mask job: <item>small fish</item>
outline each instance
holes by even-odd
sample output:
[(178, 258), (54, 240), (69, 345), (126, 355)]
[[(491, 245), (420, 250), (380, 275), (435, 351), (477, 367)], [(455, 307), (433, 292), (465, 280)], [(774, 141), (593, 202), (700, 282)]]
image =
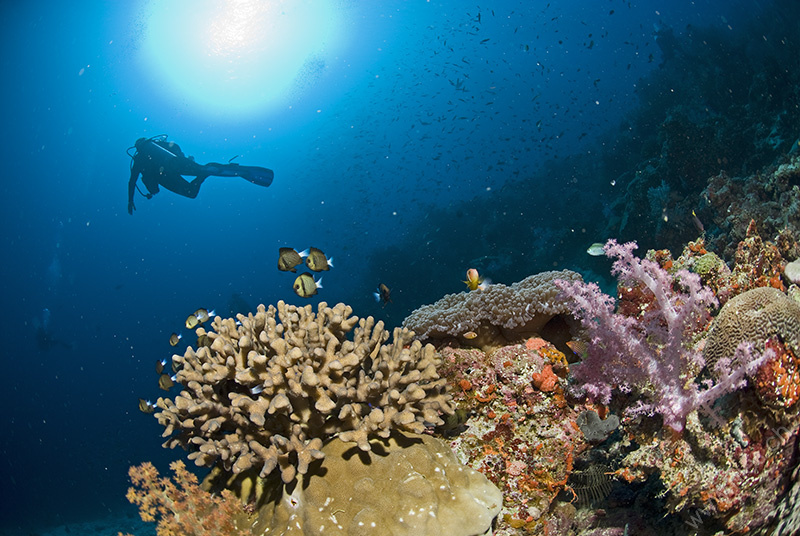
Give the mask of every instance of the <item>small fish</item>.
[(139, 397), (139, 402), (138, 404), (139, 410), (146, 414), (150, 414), (154, 412), (156, 407), (153, 403), (148, 400), (143, 399)]
[(190, 314), (187, 318), (185, 322), (185, 324), (186, 328), (191, 330), (192, 329), (196, 328), (199, 324), (200, 323), (198, 319), (195, 314)]
[(197, 347), (208, 346), (210, 347), (211, 343), (211, 342), (207, 334), (202, 334), (204, 335), (199, 336), (197, 340)]
[(263, 390), (264, 388), (263, 384), (259, 384), (249, 389), (249, 392), (254, 395), (260, 394)]
[(582, 359), (585, 359), (588, 353), (588, 344), (584, 341), (571, 340), (566, 342), (566, 344), (574, 353), (574, 354)]
[(602, 256), (605, 254), (604, 247), (603, 243), (596, 242), (590, 245), (586, 251), (589, 255), (594, 256)]
[(307, 257), (309, 253), (308, 249), (298, 253), (294, 248), (282, 247), (279, 250), (278, 269), (282, 271), (290, 271), (296, 274), (296, 269), (295, 267), (303, 263), (303, 257)]
[(469, 340), (474, 339), (477, 337), (477, 333), (473, 331), (468, 331), (462, 335), (464, 338)]
[(208, 321), (212, 317), (215, 315), (215, 311), (213, 309), (210, 313), (206, 308), (200, 308), (194, 312), (194, 315), (197, 319), (199, 323), (203, 323)]
[(467, 286), (470, 291), (479, 290), (477, 289), (483, 290), (487, 287), (487, 283), (480, 276), (476, 268), (469, 268), (466, 273), (467, 280), (463, 281)]
[(385, 307), (386, 304), (392, 301), (390, 295), (390, 290), (384, 283), (380, 283), (376, 292), (373, 293), (375, 300), (382, 303), (382, 307)]
[(304, 298), (308, 298), (316, 294), (318, 289), (322, 288), (321, 279), (315, 281), (311, 274), (304, 272), (297, 277), (293, 285), (293, 289), (297, 295)]
[(158, 384), (161, 389), (167, 391), (173, 386), (176, 379), (176, 375), (170, 376), (166, 373), (162, 373), (159, 377)]
[(326, 271), (333, 267), (333, 259), (328, 259), (322, 251), (316, 248), (311, 247), (305, 262), (307, 267), (313, 271), (317, 272), (322, 271)]
[(167, 360), (166, 359), (162, 359), (156, 363), (156, 371), (158, 375), (162, 374), (167, 362)]
[(700, 233), (703, 234), (706, 232), (702, 223), (696, 214), (694, 210), (692, 210), (692, 219), (695, 226)]
[(442, 434), (448, 437), (455, 435), (467, 429), (466, 423), (473, 414), (471, 410), (461, 408), (457, 408), (453, 413), (443, 417), (444, 424), (438, 427)]
[(174, 347), (175, 345), (176, 347), (182, 337), (182, 335), (173, 332), (170, 337), (169, 340), (169, 344)]

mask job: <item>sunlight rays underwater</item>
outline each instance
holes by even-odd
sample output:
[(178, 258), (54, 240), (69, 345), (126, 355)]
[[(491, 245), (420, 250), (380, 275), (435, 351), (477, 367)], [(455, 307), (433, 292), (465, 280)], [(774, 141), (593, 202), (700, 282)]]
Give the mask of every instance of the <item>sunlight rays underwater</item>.
[(342, 11), (336, 2), (321, 0), (290, 1), (238, 0), (176, 0), (169, 2), (151, 2), (147, 8), (146, 29), (142, 50), (145, 69), (153, 78), (153, 83), (166, 88), (174, 99), (181, 101), (201, 112), (232, 114), (242, 116), (268, 111), (284, 103), (297, 85), (299, 77), (319, 68), (343, 44)]

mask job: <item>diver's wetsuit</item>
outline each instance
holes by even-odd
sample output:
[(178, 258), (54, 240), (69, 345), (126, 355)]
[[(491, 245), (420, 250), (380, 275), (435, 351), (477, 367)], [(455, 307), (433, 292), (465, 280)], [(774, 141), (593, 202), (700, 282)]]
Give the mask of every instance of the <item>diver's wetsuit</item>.
[[(190, 198), (196, 197), (203, 182), (210, 175), (226, 177), (240, 177), (260, 186), (269, 186), (275, 174), (270, 169), (254, 166), (242, 166), (230, 163), (226, 164), (212, 163), (201, 165), (184, 155), (178, 144), (166, 141), (165, 135), (153, 138), (136, 140), (136, 149), (131, 166), (131, 173), (128, 186), (128, 213), (132, 214), (135, 207), (133, 200), (139, 174), (148, 191), (147, 199), (159, 192), (159, 185), (175, 193)], [(196, 176), (190, 183), (182, 176)]]
[[(152, 139), (137, 142), (136, 151), (134, 155), (128, 187), (128, 212), (132, 214), (136, 183), (141, 173), (143, 183), (149, 192), (148, 198), (160, 191), (159, 185), (177, 194), (190, 198), (195, 198), (198, 194), (200, 187), (209, 174), (205, 172), (201, 166), (185, 156), (178, 144), (158, 139)], [(197, 177), (189, 183), (182, 175)]]

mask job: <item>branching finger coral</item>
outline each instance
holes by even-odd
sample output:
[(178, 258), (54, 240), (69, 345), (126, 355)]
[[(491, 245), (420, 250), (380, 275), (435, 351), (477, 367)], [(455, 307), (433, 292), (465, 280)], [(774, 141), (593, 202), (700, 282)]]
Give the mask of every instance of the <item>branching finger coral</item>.
[(177, 370), (176, 381), (185, 389), (174, 399), (158, 398), (156, 418), (164, 427), (165, 447), (185, 447), (197, 465), (210, 466), (220, 462), (224, 469), (236, 473), (261, 465), (261, 477), (278, 469), (283, 482), (292, 482), (298, 473), (306, 474), (310, 463), (325, 457), (321, 450), (323, 441), (337, 435), (342, 441), (356, 443), (361, 450), (370, 450), (369, 436), (388, 437), (393, 429), (417, 433), (443, 423), (439, 414), (453, 411), (446, 385), (436, 369), (441, 359), (432, 346), (413, 341), (413, 331), (395, 328), (392, 344), (384, 344), (389, 336), (382, 322), (350, 315), (353, 309), (341, 303), (331, 308), (321, 302), (315, 314), (311, 305), (297, 307), (280, 302), (275, 306), (259, 306), (256, 314), (214, 320), (211, 331), (197, 329), (199, 347), (172, 357)]

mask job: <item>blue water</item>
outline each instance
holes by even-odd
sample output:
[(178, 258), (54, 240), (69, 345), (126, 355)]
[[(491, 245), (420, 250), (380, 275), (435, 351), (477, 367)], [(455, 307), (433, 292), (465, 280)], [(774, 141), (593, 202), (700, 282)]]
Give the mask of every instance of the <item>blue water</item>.
[[(226, 315), (235, 309), (283, 300), (294, 303), (347, 302), (360, 316), (374, 315), (395, 326), (414, 308), (461, 289), (466, 268), (477, 265), (493, 281), (509, 283), (540, 270), (567, 267), (604, 271), (604, 266), (578, 265), (587, 244), (603, 239), (603, 208), (623, 192), (599, 164), (620, 130), (624, 116), (638, 108), (637, 84), (664, 60), (654, 37), (656, 25), (682, 31), (689, 25), (737, 29), (771, 3), (716, 1), (501, 1), (486, 5), (455, 1), (344, 1), (336, 4), (342, 26), (338, 43), (309, 60), (276, 105), (235, 114), (183, 95), (163, 79), (146, 50), (147, 29), (158, 3), (80, 1), (64, 3), (32, 0), (0, 6), (2, 73), (2, 223), (3, 385), (0, 397), (0, 529), (31, 529), (135, 509), (124, 500), (129, 465), (151, 459), (161, 468), (182, 453), (161, 449), (159, 424), (137, 410), (137, 399), (159, 397), (154, 363), (172, 354), (167, 339), (198, 306)], [(236, 178), (208, 178), (195, 200), (163, 191), (149, 201), (137, 194), (135, 214), (127, 215), (128, 148), (138, 139), (164, 133), (200, 162), (230, 160), (274, 169), (275, 182), (266, 189)], [(293, 275), (277, 271), (277, 250), (281, 247), (318, 247), (335, 260), (318, 295), (305, 301), (292, 292)], [(382, 309), (370, 295), (381, 282), (391, 287), (393, 303)], [(582, 165), (561, 164), (577, 154)]]

